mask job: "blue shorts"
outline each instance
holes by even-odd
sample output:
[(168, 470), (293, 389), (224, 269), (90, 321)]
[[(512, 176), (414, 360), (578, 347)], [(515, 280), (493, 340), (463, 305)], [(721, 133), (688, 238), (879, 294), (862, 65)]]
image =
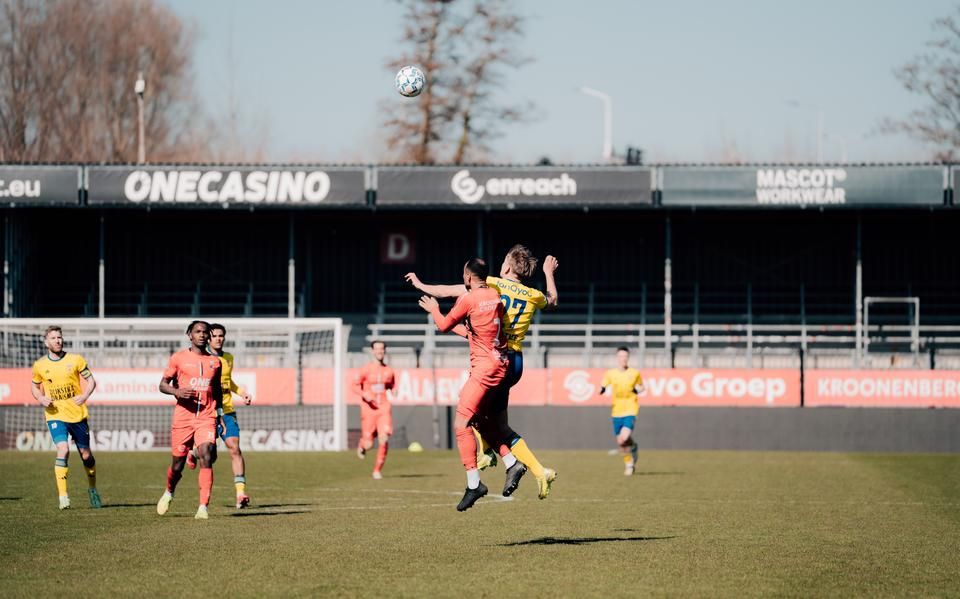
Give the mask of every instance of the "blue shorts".
[(234, 412), (222, 415), (223, 426), (218, 421), (217, 430), (218, 436), (225, 441), (230, 437), (239, 437), (239, 426), (235, 411)]
[(57, 420), (50, 420), (46, 422), (54, 443), (56, 444), (68, 442), (68, 436), (72, 437), (77, 447), (87, 449), (90, 447), (90, 439), (88, 421), (86, 419), (75, 423), (69, 423)]
[(613, 433), (615, 436), (619, 435), (621, 429), (625, 427), (633, 431), (635, 427), (636, 416), (624, 416), (620, 417), (612, 417)]
[(503, 380), (498, 387), (491, 409), (492, 412), (500, 412), (506, 410), (508, 406), (510, 389), (519, 382), (523, 373), (523, 355), (521, 352), (507, 351), (507, 372)]

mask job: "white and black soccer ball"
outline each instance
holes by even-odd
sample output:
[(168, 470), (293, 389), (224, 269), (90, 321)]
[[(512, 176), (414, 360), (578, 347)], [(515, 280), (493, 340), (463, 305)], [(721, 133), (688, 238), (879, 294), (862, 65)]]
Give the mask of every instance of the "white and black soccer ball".
[(398, 72), (395, 79), (395, 85), (398, 92), (405, 97), (414, 97), (420, 94), (425, 84), (425, 78), (423, 73), (418, 67), (409, 65), (401, 68)]

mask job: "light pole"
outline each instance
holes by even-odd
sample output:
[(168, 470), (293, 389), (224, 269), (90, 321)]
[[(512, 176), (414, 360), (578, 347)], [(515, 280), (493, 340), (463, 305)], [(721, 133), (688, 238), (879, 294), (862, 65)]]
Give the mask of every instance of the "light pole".
[(588, 87), (580, 87), (579, 91), (584, 94), (600, 99), (604, 105), (604, 136), (602, 156), (604, 160), (610, 161), (612, 157), (612, 98), (607, 94)]
[(135, 92), (137, 96), (138, 122), (138, 156), (137, 160), (138, 164), (145, 164), (145, 159), (144, 123), (143, 104), (145, 89), (145, 82), (141, 71), (135, 83)]
[(795, 100), (789, 100), (785, 103), (793, 107), (815, 111), (817, 115), (817, 163), (823, 163), (823, 149), (824, 127), (824, 111), (820, 106), (802, 103)]

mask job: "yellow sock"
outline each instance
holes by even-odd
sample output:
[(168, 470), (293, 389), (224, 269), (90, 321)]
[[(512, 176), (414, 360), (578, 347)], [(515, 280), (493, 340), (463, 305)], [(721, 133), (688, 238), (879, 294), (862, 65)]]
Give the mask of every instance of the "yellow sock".
[(477, 441), (479, 454), (485, 453), (489, 448), (489, 446), (482, 437), (479, 432), (476, 428), (471, 428)]
[(67, 461), (58, 457), (55, 461), (55, 474), (58, 493), (61, 496), (67, 496), (68, 494), (67, 486), (68, 468), (66, 465)]
[(536, 478), (544, 478), (544, 468), (522, 438), (511, 447), (511, 451), (517, 459), (525, 465)]
[(631, 455), (629, 454), (625, 454), (622, 456), (625, 464), (625, 465), (629, 465), (633, 463), (633, 459)]
[(236, 493), (238, 496), (241, 495), (245, 495), (245, 482), (236, 482), (235, 485)]
[(90, 467), (84, 466), (87, 477), (89, 488), (96, 488), (96, 480), (97, 482), (96, 473), (96, 466), (90, 466)]

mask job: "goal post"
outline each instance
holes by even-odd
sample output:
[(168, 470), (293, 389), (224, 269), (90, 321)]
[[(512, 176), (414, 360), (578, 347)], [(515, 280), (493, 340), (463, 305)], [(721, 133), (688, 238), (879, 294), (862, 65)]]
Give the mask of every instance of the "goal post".
[[(194, 317), (133, 318), (0, 318), (0, 406), (4, 406), (1, 433), (6, 437), (5, 448), (19, 428), (43, 433), (42, 415), (29, 392), (30, 370), (34, 361), (46, 353), (42, 336), (48, 325), (61, 327), (66, 351), (83, 355), (99, 385), (91, 398), (91, 430), (96, 430), (102, 420), (115, 421), (114, 431), (126, 430), (133, 435), (148, 431), (164, 440), (173, 400), (159, 393), (158, 384), (171, 354), (188, 346), (186, 328)], [(242, 434), (246, 428), (250, 442), (264, 450), (347, 449), (347, 414), (344, 398), (345, 326), (340, 318), (233, 318), (203, 318), (223, 325), (227, 331), (224, 349), (235, 356), (235, 380), (255, 396), (251, 408), (234, 396)], [(136, 423), (133, 427), (119, 428), (126, 415)], [(18, 443), (28, 443), (18, 436)]]

